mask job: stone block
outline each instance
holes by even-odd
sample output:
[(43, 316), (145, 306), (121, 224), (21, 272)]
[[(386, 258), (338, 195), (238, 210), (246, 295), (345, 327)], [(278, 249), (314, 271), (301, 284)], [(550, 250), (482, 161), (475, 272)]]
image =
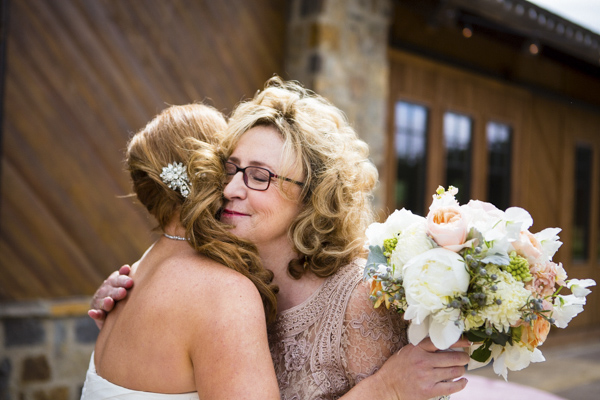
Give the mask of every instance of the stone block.
[(50, 314), (55, 317), (76, 316), (87, 315), (87, 311), (89, 308), (89, 302), (85, 299), (78, 299), (71, 301), (64, 301), (56, 302), (50, 305), (49, 310)]
[(18, 318), (10, 318), (5, 320), (4, 321), (4, 329), (5, 347), (23, 346), (27, 346), (39, 344), (43, 344), (46, 339), (46, 334), (42, 320), (31, 318), (26, 318), (22, 319)]
[(338, 28), (334, 26), (328, 25), (321, 25), (321, 30), (320, 35), (321, 45), (326, 45), (327, 49), (331, 51), (338, 51), (340, 46), (340, 32)]
[(82, 346), (71, 346), (71, 348), (59, 357), (54, 357), (52, 360), (52, 369), (53, 379), (62, 380), (75, 379), (83, 382), (90, 362), (90, 357), (93, 351), (93, 346), (89, 345), (87, 349)]
[(309, 48), (324, 48), (330, 51), (336, 51), (339, 49), (340, 39), (340, 35), (338, 27), (315, 22), (310, 25)]
[(308, 43), (308, 48), (310, 49), (315, 48), (319, 45), (320, 41), (319, 28), (319, 24), (317, 23), (312, 23), (310, 26), (310, 31)]
[(33, 400), (69, 400), (69, 389), (66, 387), (58, 387), (44, 390), (38, 390), (33, 393)]
[(41, 355), (36, 357), (29, 357), (24, 359), (23, 364), (23, 368), (21, 376), (21, 380), (24, 382), (41, 381), (45, 381), (49, 380), (51, 375), (50, 371), (50, 367), (47, 359), (45, 355)]
[(59, 319), (53, 322), (54, 331), (53, 340), (54, 357), (58, 358), (62, 356), (68, 347), (67, 336), (67, 330), (68, 330), (66, 321), (63, 319)]
[(78, 343), (88, 344), (95, 343), (99, 333), (99, 330), (94, 322), (91, 318), (87, 317), (88, 316), (79, 318), (75, 322), (75, 338)]

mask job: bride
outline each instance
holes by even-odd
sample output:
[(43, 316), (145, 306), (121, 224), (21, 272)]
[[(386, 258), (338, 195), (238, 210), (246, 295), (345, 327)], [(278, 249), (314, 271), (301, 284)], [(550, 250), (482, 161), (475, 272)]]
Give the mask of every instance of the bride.
[[(107, 318), (98, 338), (87, 375), (81, 398), (85, 400), (112, 398), (143, 399), (279, 399), (277, 383), (267, 344), (266, 322), (274, 317), (276, 300), (271, 285), (272, 274), (262, 268), (253, 246), (231, 235), (214, 216), (221, 203), (223, 167), (222, 161), (213, 148), (226, 126), (224, 118), (216, 109), (200, 104), (168, 107), (132, 138), (127, 147), (127, 163), (136, 197), (156, 220), (163, 234), (132, 267), (131, 273), (136, 282), (127, 299), (119, 303)], [(193, 173), (188, 180), (186, 167), (194, 160), (201, 173)], [(187, 228), (181, 223), (181, 219), (191, 221)]]

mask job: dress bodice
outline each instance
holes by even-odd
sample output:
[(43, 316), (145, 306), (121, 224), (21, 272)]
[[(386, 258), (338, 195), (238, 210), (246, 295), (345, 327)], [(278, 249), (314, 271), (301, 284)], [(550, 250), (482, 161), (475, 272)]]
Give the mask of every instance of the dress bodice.
[(275, 322), (269, 329), (269, 341), (282, 399), (287, 400), (322, 399), (337, 399), (362, 379), (373, 374), (389, 357), (406, 343), (406, 322), (398, 314), (383, 307), (375, 310), (369, 298), (368, 284), (363, 281), (364, 260), (357, 260), (327, 278), (321, 287), (302, 304), (279, 313)]
[(112, 399), (135, 400), (199, 400), (198, 392), (194, 392), (179, 394), (166, 394), (138, 391), (125, 388), (112, 383), (98, 375), (95, 368), (94, 361), (94, 354), (92, 354), (84, 385), (82, 391), (81, 400), (97, 400)]

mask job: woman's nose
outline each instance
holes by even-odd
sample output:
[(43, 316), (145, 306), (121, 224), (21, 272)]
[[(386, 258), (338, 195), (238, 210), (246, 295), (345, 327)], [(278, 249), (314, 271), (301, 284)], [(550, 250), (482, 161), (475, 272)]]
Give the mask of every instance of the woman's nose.
[(248, 188), (246, 186), (244, 182), (243, 171), (239, 171), (232, 176), (230, 180), (226, 185), (224, 189), (224, 196), (226, 199), (239, 198), (244, 199), (246, 196)]

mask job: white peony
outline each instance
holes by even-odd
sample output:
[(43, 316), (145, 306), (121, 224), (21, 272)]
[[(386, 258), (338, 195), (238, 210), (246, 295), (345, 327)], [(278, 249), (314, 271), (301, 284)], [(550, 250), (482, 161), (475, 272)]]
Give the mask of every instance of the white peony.
[(411, 211), (404, 209), (394, 211), (386, 220), (384, 223), (374, 223), (369, 226), (366, 231), (367, 242), (367, 246), (379, 246), (383, 248), (384, 240), (392, 238), (401, 233), (405, 229), (414, 224), (420, 222), (425, 223), (425, 218), (414, 214)]
[(403, 267), (410, 259), (427, 251), (435, 247), (435, 244), (427, 234), (426, 223), (425, 219), (417, 221), (402, 231), (398, 237), (398, 241), (396, 246), (390, 257), (390, 262), (394, 269), (394, 278), (400, 278), (403, 274)]
[[(404, 318), (412, 321), (409, 331), (410, 342), (416, 345), (429, 333), (435, 346), (439, 349), (445, 349), (458, 340), (463, 331), (462, 322), (453, 323), (459, 319), (458, 310), (448, 310), (447, 305), (457, 295), (464, 295), (468, 288), (470, 277), (463, 259), (458, 254), (443, 248), (434, 248), (413, 258), (405, 264), (403, 270), (407, 307)], [(435, 313), (434, 317), (430, 318)]]

